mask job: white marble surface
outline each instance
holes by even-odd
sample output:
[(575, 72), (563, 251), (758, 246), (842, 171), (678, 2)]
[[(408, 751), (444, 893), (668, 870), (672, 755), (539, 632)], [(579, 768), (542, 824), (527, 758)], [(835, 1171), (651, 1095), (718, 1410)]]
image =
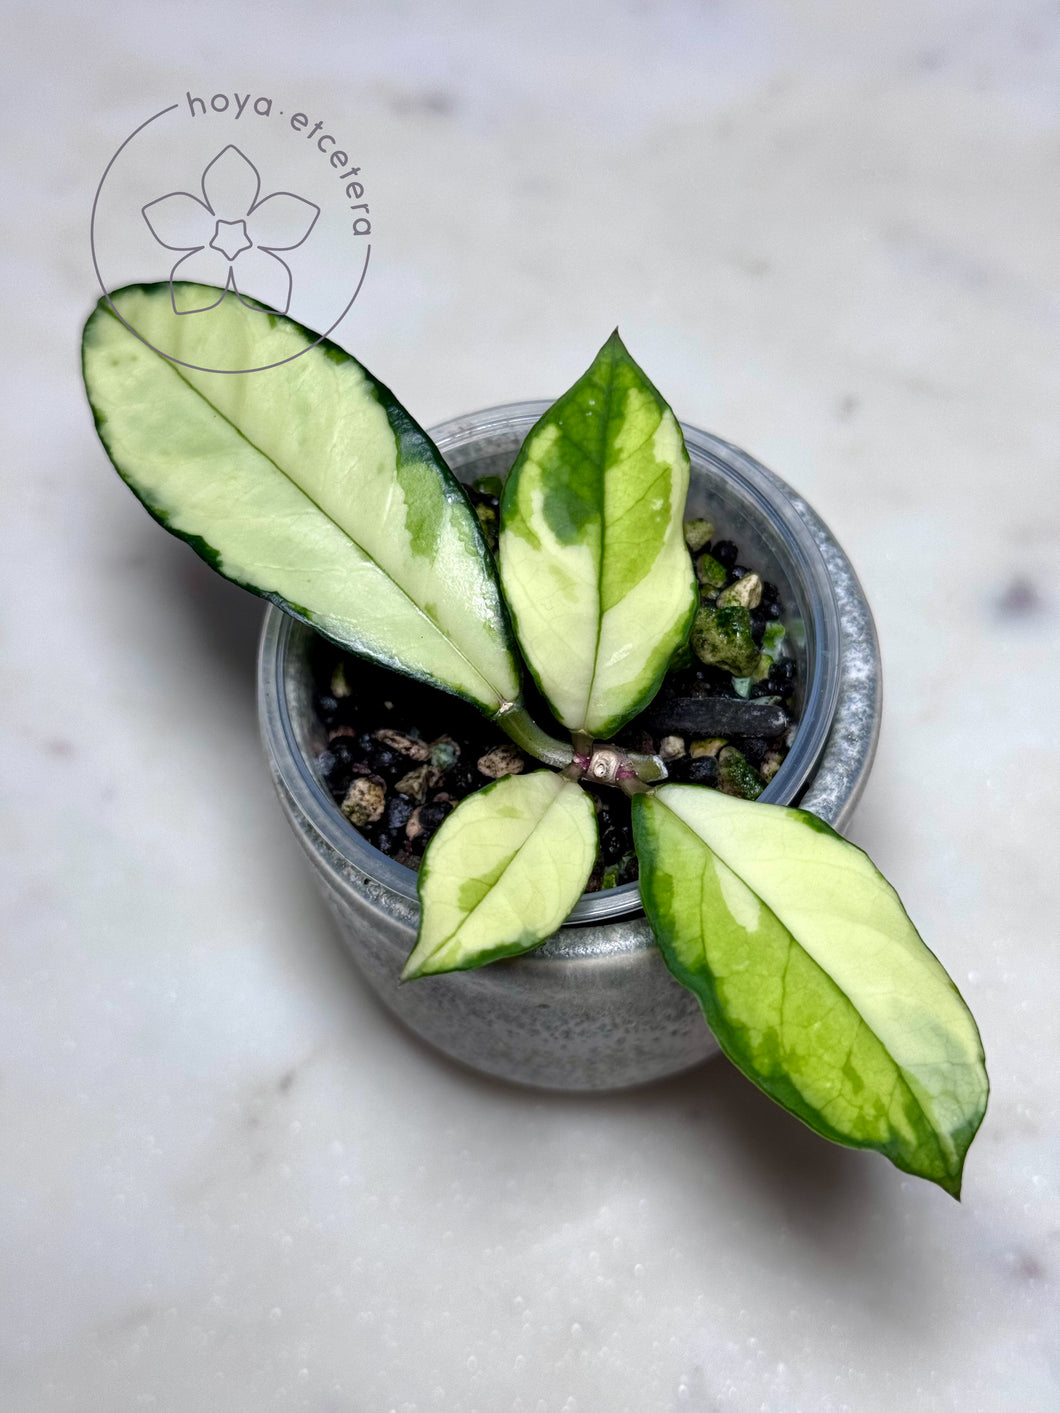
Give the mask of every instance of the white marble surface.
[[(1057, 160), (1060, 60), (1055, 7), (1030, 0), (899, 0), (890, 6), (744, 3), (215, 6), (8, 7), (4, 56), (3, 663), (5, 938), (0, 956), (0, 1407), (13, 1413), (260, 1413), (644, 1413), (674, 1409), (785, 1413), (906, 1409), (1053, 1413), (1060, 1407), (1056, 877), (1058, 429)], [(774, 1109), (722, 1063), (636, 1094), (567, 1098), (513, 1090), (461, 1072), (408, 1040), (369, 999), (345, 958), (270, 797), (256, 737), (251, 677), (259, 610), (151, 524), (107, 467), (79, 392), (77, 332), (96, 295), (85, 235), (93, 189), (107, 156), (135, 123), (193, 85), (280, 93), (346, 119), (361, 143), (378, 221), (373, 267), (343, 338), (426, 421), (567, 385), (615, 322), (682, 416), (749, 448), (808, 494), (855, 559), (878, 617), (888, 682), (882, 750), (853, 832), (891, 878), (978, 1014), (993, 1080), (992, 1106), (968, 1162), (962, 1205), (867, 1156), (830, 1148)]]

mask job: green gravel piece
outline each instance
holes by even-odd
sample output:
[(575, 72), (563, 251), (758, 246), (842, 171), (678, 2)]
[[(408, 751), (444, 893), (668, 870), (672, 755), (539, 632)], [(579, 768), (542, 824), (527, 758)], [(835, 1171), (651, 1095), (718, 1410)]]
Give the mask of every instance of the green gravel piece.
[(703, 663), (719, 667), (737, 677), (749, 677), (756, 668), (759, 658), (759, 649), (753, 639), (750, 613), (745, 607), (737, 605), (721, 608), (702, 605), (697, 612), (691, 635), (691, 649)]
[(725, 587), (729, 575), (723, 565), (708, 552), (704, 551), (695, 559), (695, 567), (697, 578), (703, 592), (712, 596)]
[(723, 793), (745, 799), (754, 800), (761, 794), (765, 787), (765, 781), (737, 748), (732, 746), (727, 746), (719, 754), (719, 788)]
[(483, 503), (474, 505), (475, 512), (480, 524), (487, 542), (491, 550), (496, 550), (498, 538), (499, 520), (497, 511), (492, 507)]
[(494, 497), (499, 499), (503, 493), (504, 483), (500, 476), (485, 476), (474, 480), (473, 489), (482, 494)]

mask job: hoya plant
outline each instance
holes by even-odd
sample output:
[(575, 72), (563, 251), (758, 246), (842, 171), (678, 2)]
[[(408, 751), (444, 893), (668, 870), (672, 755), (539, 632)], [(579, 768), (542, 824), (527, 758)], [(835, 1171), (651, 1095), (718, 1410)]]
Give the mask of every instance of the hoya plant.
[[(504, 486), (496, 561), (464, 492), (432, 442), (391, 393), (346, 351), (286, 318), (231, 297), (185, 301), (186, 308), (217, 304), (206, 316), (177, 316), (167, 284), (128, 287), (100, 301), (83, 331), (83, 375), (99, 435), (116, 469), (152, 515), (226, 577), (278, 605), (342, 647), (467, 699), (543, 764), (541, 770), (506, 776), (462, 800), (429, 843), (419, 875), (421, 925), (402, 976), (409, 980), (470, 968), (535, 949), (561, 925), (586, 886), (597, 852), (597, 819), (582, 781), (612, 785), (630, 795), (642, 901), (668, 968), (693, 993), (726, 1055), (768, 1095), (830, 1140), (873, 1150), (958, 1197), (965, 1155), (985, 1112), (988, 1087), (979, 1032), (956, 987), (916, 931), (894, 890), (865, 855), (810, 812), (736, 798), (705, 786), (667, 783), (663, 761), (617, 747), (611, 738), (650, 702), (692, 630), (698, 591), (682, 528), (690, 467), (679, 424), (665, 401), (613, 333), (585, 373), (531, 429)], [(523, 663), (568, 739), (555, 739), (530, 717), (523, 693)], [(263, 317), (277, 366), (241, 375), (202, 371), (223, 366), (254, 367)]]

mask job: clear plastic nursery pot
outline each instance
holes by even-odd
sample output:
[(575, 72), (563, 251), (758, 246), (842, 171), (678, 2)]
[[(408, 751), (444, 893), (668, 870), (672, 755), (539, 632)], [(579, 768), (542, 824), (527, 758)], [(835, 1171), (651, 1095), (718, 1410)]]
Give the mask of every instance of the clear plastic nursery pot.
[[(636, 882), (582, 897), (565, 925), (534, 953), (469, 971), (399, 983), (401, 968), (415, 941), (418, 915), (416, 875), (370, 845), (342, 816), (313, 764), (326, 739), (313, 710), (312, 631), (275, 608), (266, 612), (259, 659), (259, 704), (264, 744), (279, 798), (361, 973), (392, 1012), (425, 1040), (460, 1062), (504, 1079), (547, 1088), (578, 1090), (622, 1088), (683, 1071), (719, 1051), (694, 997), (669, 976), (641, 907)], [(776, 804), (800, 803), (840, 830), (856, 806), (875, 753), (881, 702), (880, 660), (872, 616), (851, 565), (823, 522), (782, 480), (741, 451), (707, 433), (682, 426), (692, 465), (687, 518), (703, 514), (739, 545), (742, 560), (779, 586), (798, 667), (798, 728), (790, 753), (760, 799)], [(430, 432), (454, 472), (464, 481), (507, 473), (529, 429), (550, 406), (545, 401), (491, 408), (438, 426)]]

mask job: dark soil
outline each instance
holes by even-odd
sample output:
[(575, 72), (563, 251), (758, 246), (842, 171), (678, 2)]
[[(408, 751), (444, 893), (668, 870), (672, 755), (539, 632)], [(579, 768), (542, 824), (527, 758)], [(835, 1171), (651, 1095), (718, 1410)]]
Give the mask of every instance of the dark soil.
[[(370, 843), (408, 868), (417, 869), (430, 838), (459, 800), (501, 775), (544, 768), (469, 704), (441, 691), (344, 653), (320, 639), (314, 656), (315, 710), (329, 740), (316, 762), (336, 803)], [(777, 770), (786, 752), (793, 717), (794, 661), (782, 655), (743, 698), (734, 689), (732, 673), (687, 656), (685, 664), (670, 671), (653, 703), (614, 738), (619, 745), (663, 756), (673, 781), (697, 783), (754, 798)], [(629, 799), (615, 788), (585, 786), (596, 807), (601, 853), (587, 888), (590, 892), (636, 879)], [(775, 586), (765, 582), (760, 603), (751, 613), (752, 635), (760, 646), (768, 624), (782, 617), (782, 606)], [(737, 546), (723, 539), (707, 547), (717, 562), (724, 566), (730, 585), (751, 571), (740, 564)], [(559, 740), (570, 739), (532, 687), (527, 673), (527, 707), (534, 719)], [(469, 489), (489, 540), (495, 539), (497, 497)]]

